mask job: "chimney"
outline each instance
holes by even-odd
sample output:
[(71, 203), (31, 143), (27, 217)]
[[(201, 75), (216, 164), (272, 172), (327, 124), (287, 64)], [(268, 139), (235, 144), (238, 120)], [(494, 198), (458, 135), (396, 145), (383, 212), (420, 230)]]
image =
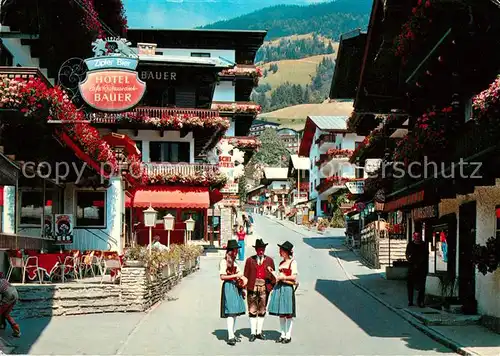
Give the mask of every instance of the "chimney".
[(149, 43), (139, 43), (137, 44), (138, 48), (138, 54), (141, 55), (147, 55), (154, 56), (156, 52), (157, 44)]

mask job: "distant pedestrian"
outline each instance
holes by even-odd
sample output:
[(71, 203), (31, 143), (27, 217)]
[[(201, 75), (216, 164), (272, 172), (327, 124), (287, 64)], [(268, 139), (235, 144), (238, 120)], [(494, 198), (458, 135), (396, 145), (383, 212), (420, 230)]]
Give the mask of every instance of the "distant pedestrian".
[(413, 241), (409, 242), (406, 249), (406, 257), (410, 265), (407, 282), (408, 296), (408, 306), (413, 306), (413, 301), (414, 289), (416, 288), (418, 291), (417, 303), (419, 307), (424, 308), (425, 289), (426, 279), (428, 271), (428, 261), (429, 253), (427, 244), (423, 241), (419, 232), (415, 232), (413, 235)]
[(238, 240), (238, 244), (239, 248), (238, 253), (238, 260), (240, 261), (244, 261), (245, 251), (245, 242), (246, 234), (243, 228), (243, 226), (239, 226), (239, 229), (237, 233), (236, 233)]
[(269, 271), (274, 274), (275, 279), (277, 283), (271, 293), (268, 310), (270, 315), (279, 316), (280, 322), (281, 336), (275, 341), (278, 343), (290, 343), (293, 323), (293, 318), (296, 317), (296, 310), (295, 291), (298, 284), (297, 279), (298, 272), (297, 267), (297, 263), (293, 257), (293, 245), (287, 241), (282, 244), (278, 244), (279, 248), (279, 254), (283, 259), (279, 266), (278, 273), (275, 273), (273, 269), (269, 267)]
[(4, 277), (2, 273), (0, 276), (0, 294), (1, 298), (0, 305), (0, 329), (6, 329), (6, 321), (9, 323), (13, 331), (13, 337), (20, 337), (21, 335), (20, 327), (10, 315), (15, 305), (18, 300), (18, 293), (15, 287), (10, 284)]
[(244, 290), (247, 280), (244, 276), (235, 260), (239, 247), (236, 240), (229, 240), (227, 244), (225, 258), (220, 261), (219, 269), (220, 279), (223, 281), (221, 295), (221, 318), (227, 318), (227, 324), (228, 338), (227, 343), (232, 346), (241, 340), (235, 333), (236, 316), (245, 314)]
[(249, 234), (253, 234), (253, 230), (254, 220), (252, 216), (253, 215), (248, 215), (249, 224), (250, 226), (248, 235)]

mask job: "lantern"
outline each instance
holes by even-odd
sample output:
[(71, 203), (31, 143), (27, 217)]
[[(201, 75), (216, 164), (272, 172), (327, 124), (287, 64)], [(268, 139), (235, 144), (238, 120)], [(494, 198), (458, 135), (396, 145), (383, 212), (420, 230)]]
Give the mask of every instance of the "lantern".
[(186, 227), (185, 241), (187, 238), (187, 241), (191, 240), (192, 232), (194, 231), (195, 225), (195, 220), (193, 220), (191, 216), (185, 221)]
[(168, 235), (168, 239), (167, 246), (168, 248), (170, 245), (170, 234), (171, 232), (174, 228), (174, 218), (171, 214), (167, 214), (167, 215), (163, 217), (164, 223), (164, 229), (167, 230)]
[(155, 210), (150, 206), (149, 208), (143, 211), (144, 215), (144, 223), (146, 227), (152, 227), (156, 225), (157, 211)]

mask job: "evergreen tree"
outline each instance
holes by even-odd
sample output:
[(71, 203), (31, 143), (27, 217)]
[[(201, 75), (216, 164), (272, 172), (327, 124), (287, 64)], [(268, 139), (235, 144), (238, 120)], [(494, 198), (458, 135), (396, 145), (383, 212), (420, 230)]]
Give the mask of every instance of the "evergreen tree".
[(268, 128), (261, 134), (260, 139), (262, 143), (262, 147), (259, 151), (255, 153), (251, 160), (253, 165), (260, 164), (266, 166), (285, 167), (289, 160), (290, 154), (287, 148), (284, 143), (279, 137), (276, 130)]

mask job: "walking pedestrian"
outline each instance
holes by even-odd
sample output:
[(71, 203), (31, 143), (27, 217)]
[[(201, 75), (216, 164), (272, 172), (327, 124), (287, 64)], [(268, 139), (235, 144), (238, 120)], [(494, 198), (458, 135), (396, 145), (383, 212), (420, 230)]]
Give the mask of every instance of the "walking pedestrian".
[(245, 242), (246, 234), (243, 228), (243, 226), (239, 226), (239, 229), (237, 233), (236, 233), (238, 240), (238, 244), (239, 248), (238, 253), (238, 260), (240, 261), (244, 261), (245, 249)]
[(237, 316), (245, 314), (244, 289), (247, 280), (243, 275), (238, 265), (235, 261), (239, 247), (236, 240), (229, 240), (227, 244), (225, 258), (220, 261), (219, 269), (220, 279), (223, 281), (221, 295), (221, 318), (226, 318), (228, 335), (227, 343), (232, 346), (233, 346), (242, 339), (235, 335), (235, 328)]
[(279, 248), (279, 254), (283, 259), (280, 263), (278, 273), (274, 273), (274, 269), (269, 268), (269, 270), (274, 276), (277, 282), (271, 294), (268, 311), (270, 315), (279, 316), (280, 322), (281, 336), (275, 341), (278, 343), (290, 343), (293, 323), (293, 318), (296, 317), (296, 310), (295, 291), (298, 284), (297, 279), (298, 272), (297, 267), (297, 263), (293, 257), (293, 244), (287, 241), (282, 244), (278, 244)]
[(10, 315), (15, 305), (18, 300), (18, 293), (15, 287), (10, 284), (4, 277), (2, 273), (0, 276), (0, 294), (1, 298), (0, 305), (0, 329), (6, 329), (6, 321), (9, 323), (13, 331), (13, 337), (20, 337), (21, 335), (20, 327)]
[(428, 271), (428, 261), (429, 253), (427, 244), (423, 241), (419, 232), (415, 232), (413, 235), (413, 241), (409, 242), (406, 249), (406, 258), (410, 265), (407, 282), (408, 296), (408, 306), (413, 306), (413, 296), (415, 287), (418, 291), (417, 302), (418, 306), (422, 308), (424, 307), (425, 289), (426, 279)]
[(254, 221), (252, 215), (249, 214), (248, 216), (249, 224), (249, 233), (247, 234), (253, 234), (253, 229)]
[(261, 239), (257, 239), (254, 247), (256, 251), (256, 255), (247, 258), (245, 265), (244, 274), (248, 281), (247, 286), (247, 290), (248, 294), (247, 299), (249, 317), (250, 319), (251, 333), (249, 341), (253, 342), (257, 339), (266, 340), (263, 331), (263, 325), (266, 313), (266, 308), (269, 294), (273, 287), (273, 277), (268, 268), (274, 269), (275, 265), (273, 259), (265, 255), (265, 251), (267, 244)]

